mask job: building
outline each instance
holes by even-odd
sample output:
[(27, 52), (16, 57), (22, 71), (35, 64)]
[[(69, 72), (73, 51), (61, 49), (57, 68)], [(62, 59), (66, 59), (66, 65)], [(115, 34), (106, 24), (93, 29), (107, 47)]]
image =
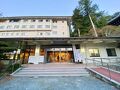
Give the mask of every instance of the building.
[(108, 25), (112, 25), (119, 26), (120, 24), (120, 14), (119, 12), (118, 16), (115, 17), (108, 22)]
[(17, 51), (14, 51), (16, 58), (20, 55), (20, 60), (22, 60), (22, 63), (36, 63), (34, 64), (43, 63), (68, 63), (81, 62), (85, 63), (86, 58), (91, 59), (96, 58), (101, 60), (101, 58), (115, 58), (115, 59), (120, 57), (120, 49), (119, 45), (120, 41), (120, 37), (70, 37), (71, 23), (71, 17), (69, 16), (23, 16), (19, 17), (1, 17), (0, 20), (0, 40), (9, 41), (7, 40), (17, 41), (21, 44), (19, 45), (23, 44), (25, 46), (23, 47), (20, 46)]

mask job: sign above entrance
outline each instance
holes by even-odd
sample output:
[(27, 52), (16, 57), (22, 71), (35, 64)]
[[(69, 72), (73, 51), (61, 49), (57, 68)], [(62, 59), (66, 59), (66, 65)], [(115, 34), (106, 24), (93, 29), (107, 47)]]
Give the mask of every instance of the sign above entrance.
[(72, 51), (72, 48), (49, 48), (51, 49), (47, 49), (47, 51)]

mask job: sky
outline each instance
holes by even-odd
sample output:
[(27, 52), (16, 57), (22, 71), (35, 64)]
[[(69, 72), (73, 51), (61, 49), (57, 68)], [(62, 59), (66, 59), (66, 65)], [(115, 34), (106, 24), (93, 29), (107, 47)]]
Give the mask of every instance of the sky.
[[(78, 0), (0, 0), (0, 11), (2, 12), (3, 16), (71, 16), (73, 14), (73, 10), (78, 6)], [(100, 10), (105, 11), (106, 13), (111, 15), (112, 14), (116, 12), (119, 12), (120, 10), (120, 0), (91, 0), (98, 5)]]

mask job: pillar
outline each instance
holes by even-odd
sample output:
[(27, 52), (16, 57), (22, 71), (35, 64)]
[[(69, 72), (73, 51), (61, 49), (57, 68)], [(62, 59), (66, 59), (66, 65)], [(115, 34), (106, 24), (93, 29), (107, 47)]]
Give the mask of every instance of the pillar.
[(40, 45), (38, 44), (36, 44), (35, 53), (36, 58), (38, 56), (40, 56)]

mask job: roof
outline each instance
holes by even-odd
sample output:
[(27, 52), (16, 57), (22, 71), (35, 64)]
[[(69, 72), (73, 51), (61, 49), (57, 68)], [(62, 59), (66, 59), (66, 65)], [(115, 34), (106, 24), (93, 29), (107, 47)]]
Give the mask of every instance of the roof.
[(67, 20), (71, 20), (71, 16), (14, 16), (12, 17), (0, 17), (0, 19), (59, 19), (62, 20), (60, 19), (64, 20), (63, 19)]
[(109, 21), (108, 20), (108, 25), (118, 25), (116, 26), (120, 25), (120, 12), (118, 15)]
[(50, 41), (48, 40), (52, 41), (50, 40), (57, 41), (72, 41), (70, 40), (75, 41), (80, 41), (93, 40), (118, 40), (116, 41), (120, 42), (120, 37), (70, 37), (66, 38), (68, 37), (58, 38), (59, 37), (53, 38), (48, 38), (50, 37), (46, 38), (48, 37), (44, 38), (34, 38), (30, 37), (32, 38), (0, 38), (1, 42), (3, 40), (11, 40), (20, 41), (24, 40), (22, 41), (26, 40), (30, 41), (28, 40), (39, 40), (37, 41), (41, 40)]

